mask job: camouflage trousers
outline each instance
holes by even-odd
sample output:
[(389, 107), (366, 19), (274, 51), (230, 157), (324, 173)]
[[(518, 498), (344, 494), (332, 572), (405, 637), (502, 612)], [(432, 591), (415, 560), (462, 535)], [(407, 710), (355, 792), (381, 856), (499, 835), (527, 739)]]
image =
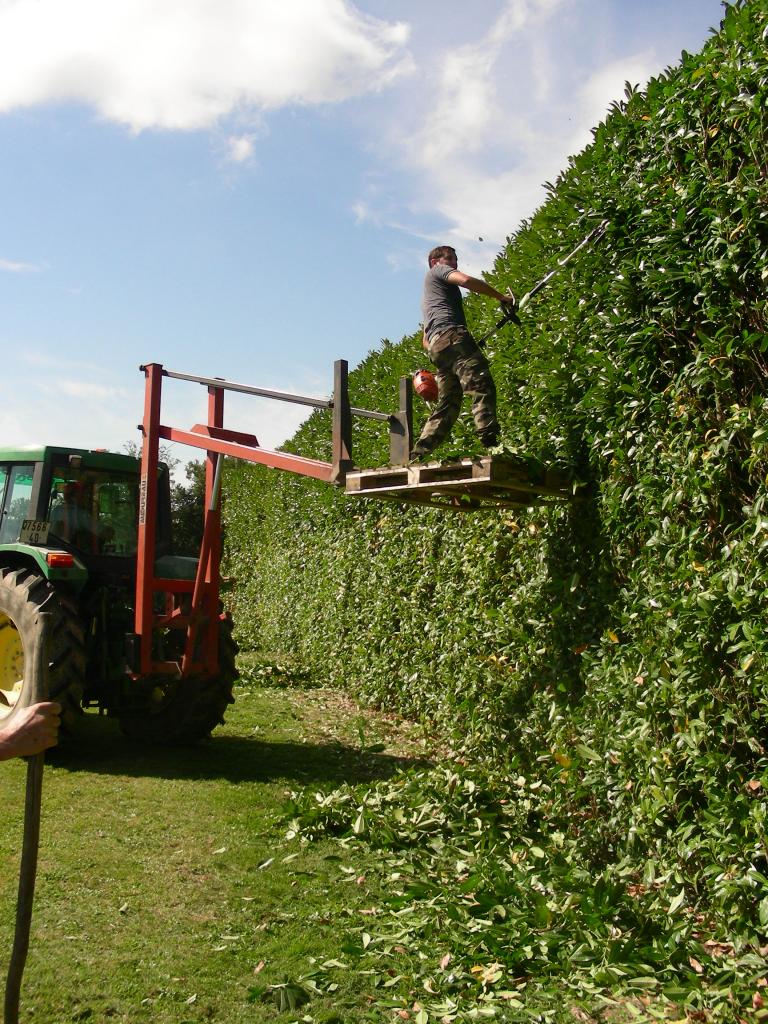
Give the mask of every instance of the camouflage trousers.
[(417, 456), (431, 452), (447, 438), (460, 413), (464, 394), (472, 396), (472, 410), (476, 431), (483, 445), (490, 447), (498, 443), (499, 427), (496, 412), (496, 389), (487, 359), (465, 328), (451, 328), (440, 334), (435, 342), (431, 342), (427, 350), (430, 359), (437, 369), (438, 396), (436, 405), (424, 426), (412, 453)]

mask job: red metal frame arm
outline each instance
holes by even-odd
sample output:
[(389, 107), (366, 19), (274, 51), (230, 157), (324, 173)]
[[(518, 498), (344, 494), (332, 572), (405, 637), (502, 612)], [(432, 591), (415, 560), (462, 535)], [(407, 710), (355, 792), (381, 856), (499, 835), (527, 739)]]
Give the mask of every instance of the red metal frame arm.
[[(223, 440), (219, 437), (206, 436), (199, 433), (166, 426), (159, 426), (159, 436), (163, 439), (214, 452), (251, 462), (313, 478), (330, 483), (332, 478), (332, 467), (330, 463), (315, 460), (288, 453), (273, 451), (259, 447), (251, 447), (232, 441)], [(231, 432), (225, 430), (220, 433), (225, 436)]]

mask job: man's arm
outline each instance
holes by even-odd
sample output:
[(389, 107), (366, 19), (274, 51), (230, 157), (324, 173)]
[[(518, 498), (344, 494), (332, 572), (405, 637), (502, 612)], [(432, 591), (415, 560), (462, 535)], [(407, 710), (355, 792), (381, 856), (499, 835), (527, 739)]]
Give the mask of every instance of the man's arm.
[(473, 292), (487, 296), (505, 305), (509, 304), (515, 306), (515, 301), (514, 297), (508, 294), (502, 294), (483, 280), (472, 277), (458, 270), (453, 270), (448, 274), (446, 279), (450, 283), (469, 290)]
[(9, 724), (0, 730), (0, 760), (6, 760), (15, 757), (31, 756), (57, 744), (61, 707), (57, 702), (41, 702), (21, 710)]

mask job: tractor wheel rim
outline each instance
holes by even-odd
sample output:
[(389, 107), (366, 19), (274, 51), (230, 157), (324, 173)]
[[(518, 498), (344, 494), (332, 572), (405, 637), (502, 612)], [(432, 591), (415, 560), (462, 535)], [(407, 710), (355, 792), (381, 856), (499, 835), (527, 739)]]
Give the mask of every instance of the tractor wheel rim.
[(24, 650), (21, 637), (14, 621), (4, 613), (0, 613), (0, 719), (6, 717), (14, 707), (20, 696), (24, 678)]

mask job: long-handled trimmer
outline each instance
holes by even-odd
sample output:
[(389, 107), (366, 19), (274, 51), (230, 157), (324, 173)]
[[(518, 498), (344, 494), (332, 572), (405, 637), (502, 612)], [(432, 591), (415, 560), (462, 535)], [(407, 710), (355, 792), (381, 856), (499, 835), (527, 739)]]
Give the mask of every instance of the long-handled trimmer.
[[(4, 1024), (18, 1024), (21, 983), (28, 952), (38, 855), (44, 752), (28, 757), (23, 838), (20, 869), (15, 932), (5, 991)], [(38, 612), (42, 628), (34, 632), (37, 638), (30, 651), (25, 651), (25, 681), (23, 689), (23, 706), (34, 704), (48, 699), (48, 643), (50, 612)]]
[(526, 293), (515, 306), (506, 312), (493, 328), (477, 341), (478, 346), (483, 346), (491, 336), (504, 326), (510, 323), (520, 324), (518, 311), (523, 309), (532, 298), (546, 286), (553, 276), (559, 272), (576, 254), (584, 248), (597, 242), (604, 234), (609, 224), (609, 220), (605, 219), (594, 228), (568, 255), (557, 261), (557, 265), (551, 270)]

